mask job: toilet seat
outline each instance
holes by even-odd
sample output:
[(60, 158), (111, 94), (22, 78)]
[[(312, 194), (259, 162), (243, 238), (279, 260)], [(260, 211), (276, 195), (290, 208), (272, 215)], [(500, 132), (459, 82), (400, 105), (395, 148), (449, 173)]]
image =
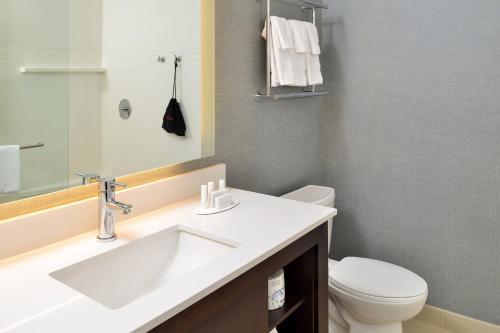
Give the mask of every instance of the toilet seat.
[(329, 285), (333, 288), (350, 295), (366, 300), (387, 303), (408, 303), (419, 302), (422, 298), (427, 296), (428, 291), (426, 282), (416, 274), (404, 268), (384, 262), (365, 258), (348, 257), (333, 266), (329, 270)]
[(426, 299), (427, 293), (411, 297), (397, 298), (383, 297), (368, 295), (359, 292), (348, 288), (344, 288), (340, 287), (329, 281), (329, 289), (334, 291), (335, 294), (344, 294), (345, 297), (349, 297), (360, 301), (373, 302), (373, 303), (398, 305), (399, 304), (408, 304), (419, 303), (422, 299)]

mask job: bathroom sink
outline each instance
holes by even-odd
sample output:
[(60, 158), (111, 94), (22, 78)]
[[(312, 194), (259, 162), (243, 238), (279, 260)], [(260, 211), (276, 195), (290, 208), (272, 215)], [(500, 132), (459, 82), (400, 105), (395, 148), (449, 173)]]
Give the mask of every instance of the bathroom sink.
[(238, 243), (201, 232), (184, 226), (179, 225), (140, 239), (105, 253), (51, 273), (50, 276), (82, 294), (111, 309), (118, 309), (168, 283), (181, 283), (182, 279), (199, 269), (235, 249)]

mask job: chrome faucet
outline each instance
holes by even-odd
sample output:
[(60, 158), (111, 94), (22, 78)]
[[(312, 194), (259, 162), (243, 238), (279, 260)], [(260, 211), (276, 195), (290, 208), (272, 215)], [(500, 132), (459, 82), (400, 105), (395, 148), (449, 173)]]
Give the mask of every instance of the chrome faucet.
[(110, 242), (116, 240), (115, 225), (115, 215), (114, 210), (120, 211), (126, 215), (131, 213), (133, 206), (128, 204), (122, 203), (115, 200), (116, 187), (127, 187), (126, 184), (117, 183), (113, 177), (104, 177), (100, 179), (99, 206), (99, 229), (97, 239), (102, 242)]

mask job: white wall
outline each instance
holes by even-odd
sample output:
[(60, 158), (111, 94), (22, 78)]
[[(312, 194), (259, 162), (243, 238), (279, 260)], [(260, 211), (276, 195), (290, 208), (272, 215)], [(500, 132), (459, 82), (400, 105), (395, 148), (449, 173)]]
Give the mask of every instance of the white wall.
[[(195, 159), (201, 157), (200, 96), (200, 0), (185, 0), (181, 1), (165, 0), (103, 0), (103, 63), (108, 69), (103, 88), (102, 126), (103, 124), (102, 174), (111, 175), (121, 175), (174, 163)], [(167, 134), (162, 128), (162, 118), (171, 95), (173, 75), (173, 60), (175, 53), (183, 58), (179, 73), (178, 98), (181, 103), (188, 130), (186, 138), (179, 138), (172, 134)], [(124, 120), (119, 117), (118, 104), (122, 98), (130, 99), (133, 111), (130, 119)], [(165, 64), (158, 63), (157, 58), (160, 54), (168, 59)]]
[[(82, 180), (74, 174), (80, 172), (99, 173), (101, 166), (101, 145), (102, 140), (101, 133), (102, 83), (106, 74), (87, 74), (83, 75), (71, 75), (69, 81), (69, 175), (71, 184), (78, 184)], [(69, 60), (70, 66), (79, 67), (102, 67), (102, 0), (69, 0), (69, 39), (70, 55)]]

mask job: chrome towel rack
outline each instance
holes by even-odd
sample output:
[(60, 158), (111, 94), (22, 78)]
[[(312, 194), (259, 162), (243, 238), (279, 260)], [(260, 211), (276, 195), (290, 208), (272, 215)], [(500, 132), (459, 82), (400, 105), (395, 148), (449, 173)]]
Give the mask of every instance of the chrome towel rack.
[(290, 99), (301, 98), (310, 97), (323, 96), (328, 95), (328, 92), (305, 91), (303, 92), (292, 93), (278, 94), (266, 95), (262, 95), (258, 92), (255, 96), (256, 101), (266, 100), (270, 100), (275, 101), (283, 99)]
[[(274, 94), (272, 93), (271, 74), (272, 76), (271, 67), (271, 38), (270, 40), (271, 32), (271, 27), (270, 23), (271, 13), (271, 4), (272, 0), (266, 0), (266, 78), (266, 90), (265, 94), (258, 92), (254, 95), (257, 101), (270, 100), (274, 101), (282, 99), (287, 99), (311, 97), (328, 95), (328, 92), (322, 91), (316, 91), (316, 87), (313, 85), (311, 91), (303, 91), (291, 93)], [(312, 11), (312, 23), (316, 25), (317, 23), (317, 14), (318, 10), (325, 10), (330, 8), (320, 0), (286, 0), (287, 2), (300, 3), (303, 11)]]
[(20, 149), (23, 150), (37, 148), (43, 147), (46, 145), (43, 143), (36, 143), (38, 144), (28, 145), (24, 145), (20, 146)]

